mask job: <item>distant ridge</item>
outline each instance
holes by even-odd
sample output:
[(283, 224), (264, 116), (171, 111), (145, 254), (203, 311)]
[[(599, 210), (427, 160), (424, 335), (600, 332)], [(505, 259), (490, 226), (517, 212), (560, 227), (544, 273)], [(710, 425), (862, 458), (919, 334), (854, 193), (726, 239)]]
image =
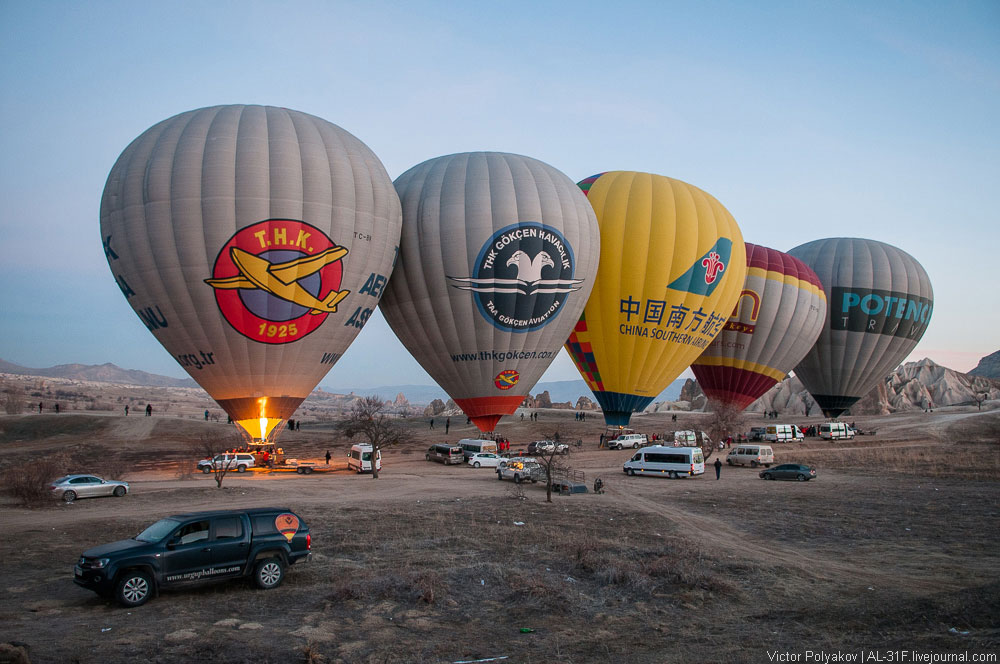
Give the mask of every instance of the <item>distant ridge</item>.
[(156, 387), (187, 387), (198, 388), (197, 383), (190, 378), (182, 379), (153, 374), (138, 370), (123, 369), (111, 363), (99, 365), (67, 364), (44, 368), (28, 368), (0, 359), (0, 373), (46, 377)]
[(993, 353), (980, 359), (978, 365), (972, 370), (967, 373), (971, 376), (980, 376), (993, 379), (1000, 379), (1000, 350)]
[[(392, 400), (401, 392), (412, 405), (428, 404), (436, 398), (446, 402), (449, 397), (445, 391), (436, 385), (405, 385), (383, 386), (371, 388), (351, 388), (331, 387), (320, 385), (323, 391), (335, 394), (354, 394), (360, 396), (377, 395), (384, 399)], [(579, 379), (563, 381), (545, 381), (537, 383), (529, 392), (534, 397), (548, 390), (552, 403), (570, 402), (575, 405), (581, 396), (594, 400), (594, 396), (584, 380)], [(673, 382), (657, 397), (657, 401), (675, 401), (679, 396), (685, 379), (678, 379)]]

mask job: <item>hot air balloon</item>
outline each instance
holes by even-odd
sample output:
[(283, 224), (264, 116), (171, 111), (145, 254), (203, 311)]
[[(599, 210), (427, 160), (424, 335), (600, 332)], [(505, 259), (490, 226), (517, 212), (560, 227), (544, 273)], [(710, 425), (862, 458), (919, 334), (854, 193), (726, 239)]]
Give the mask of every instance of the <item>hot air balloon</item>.
[(513, 413), (558, 352), (580, 314), (593, 285), (599, 253), (599, 237), (594, 212), (573, 181), (555, 168), (529, 157), (503, 153), (479, 152), (438, 157), (415, 166), (394, 181), (404, 210), (399, 259), (380, 306), (391, 329), (419, 363), (483, 432), (492, 431), (503, 414)]
[(816, 343), (794, 370), (826, 416), (835, 418), (848, 409), (883, 379), (913, 350), (929, 324), (933, 307), (933, 294), (929, 278), (921, 265), (910, 255), (898, 248), (878, 241), (854, 238), (831, 238), (808, 242), (787, 252), (801, 260), (817, 273), (827, 295), (829, 314)]
[(233, 105), (207, 108), (179, 114), (148, 129), (125, 149), (110, 172), (101, 203), (101, 234), (107, 259), (118, 286), (145, 326), (255, 443), (272, 441), (280, 427), (349, 346), (377, 304), (393, 265), (401, 221), (399, 202), (386, 171), (374, 153), (352, 134), (316, 116), (277, 107)]
[(735, 309), (721, 332), (691, 366), (701, 388), (709, 398), (743, 410), (780, 380), (800, 361), (814, 344), (826, 319), (826, 296), (817, 275), (801, 261), (787, 254), (767, 247), (746, 243), (747, 275)]
[(574, 362), (595, 395), (609, 426), (626, 426), (632, 413), (642, 410), (706, 348), (719, 333), (732, 312), (743, 285), (746, 269), (746, 256), (741, 232), (732, 216), (715, 198), (698, 188), (675, 179), (647, 173), (616, 171), (596, 175), (579, 183), (597, 214), (601, 238), (601, 259), (594, 290), (566, 346)]

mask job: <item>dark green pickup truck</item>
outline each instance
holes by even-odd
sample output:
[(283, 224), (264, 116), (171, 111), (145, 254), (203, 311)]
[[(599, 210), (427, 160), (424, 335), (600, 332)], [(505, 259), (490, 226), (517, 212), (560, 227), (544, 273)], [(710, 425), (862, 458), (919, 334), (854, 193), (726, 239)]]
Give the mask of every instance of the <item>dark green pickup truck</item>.
[(311, 535), (305, 522), (287, 508), (253, 508), (255, 509), (199, 512), (175, 515), (161, 519), (132, 538), (95, 547), (84, 552), (74, 568), (76, 584), (130, 607), (142, 605), (161, 588), (176, 587), (232, 578), (251, 578), (258, 587), (265, 589), (278, 587), (288, 566), (308, 559), (311, 554)]

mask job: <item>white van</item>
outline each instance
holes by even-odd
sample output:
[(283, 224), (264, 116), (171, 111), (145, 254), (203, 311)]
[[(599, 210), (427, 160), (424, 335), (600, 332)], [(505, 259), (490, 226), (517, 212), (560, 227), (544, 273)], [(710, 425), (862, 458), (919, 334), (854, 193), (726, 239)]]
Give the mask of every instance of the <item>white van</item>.
[(655, 445), (643, 449), (635, 453), (632, 458), (624, 463), (623, 470), (627, 475), (646, 475), (665, 476), (672, 479), (703, 474), (705, 470), (704, 457), (700, 447), (679, 447)]
[(804, 438), (804, 434), (798, 426), (793, 424), (773, 424), (765, 426), (764, 440), (771, 442), (801, 442)]
[[(372, 446), (369, 444), (353, 444), (351, 450), (348, 455), (348, 468), (354, 470), (358, 473), (372, 472)], [(381, 454), (378, 450), (375, 454), (375, 459), (376, 469), (381, 471)]]
[(480, 453), (491, 453), (496, 454), (498, 450), (496, 442), (492, 440), (484, 439), (461, 439), (457, 444), (464, 450), (464, 460), (467, 461), (473, 454)]
[(829, 422), (827, 423), (822, 423), (819, 428), (819, 437), (823, 439), (832, 440), (849, 440), (853, 439), (855, 435), (853, 430), (845, 422)]
[(769, 468), (774, 462), (774, 457), (772, 448), (766, 445), (750, 444), (741, 444), (731, 449), (727, 457), (726, 461), (728, 465), (749, 465), (753, 468), (762, 465)]
[(615, 438), (608, 441), (607, 444), (610, 449), (623, 449), (627, 447), (635, 449), (642, 447), (648, 444), (648, 440), (646, 434), (629, 433), (620, 435)]
[(674, 446), (695, 446), (702, 447), (706, 445), (712, 445), (709, 435), (702, 431), (686, 430), (674, 431)]

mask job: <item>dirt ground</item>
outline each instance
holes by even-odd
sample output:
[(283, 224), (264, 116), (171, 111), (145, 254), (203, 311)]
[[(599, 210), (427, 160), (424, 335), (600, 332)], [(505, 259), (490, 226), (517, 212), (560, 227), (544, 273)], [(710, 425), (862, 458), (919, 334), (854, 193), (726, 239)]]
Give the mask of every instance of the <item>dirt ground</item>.
[[(192, 472), (199, 437), (228, 430), (227, 425), (173, 415), (138, 417), (99, 411), (0, 417), (1, 464), (7, 468), (56, 454), (69, 454), (73, 471), (89, 472), (111, 453), (128, 462), (129, 496), (25, 508), (0, 495), (0, 521), (7, 536), (0, 540), (0, 641), (26, 645), (31, 662), (453, 662), (495, 659), (502, 662), (729, 662), (818, 661), (841, 654), (876, 661), (915, 661), (935, 653), (997, 654), (1000, 644), (1000, 409), (951, 408), (859, 419), (857, 427), (878, 432), (846, 443), (775, 444), (776, 461), (802, 461), (817, 467), (818, 479), (806, 483), (761, 481), (755, 469), (724, 466), (718, 482), (711, 468), (701, 477), (678, 480), (624, 476), (620, 466), (633, 452), (597, 449), (601, 418), (578, 422), (569, 411), (541, 410), (538, 423), (511, 417), (500, 429), (517, 447), (559, 431), (562, 441), (576, 441), (566, 461), (590, 483), (600, 475), (608, 492), (546, 497), (540, 484), (519, 490), (489, 470), (427, 463), (422, 456), (427, 444), (471, 436), (474, 429), (455, 416), (447, 436), (440, 416), (433, 431), (425, 417), (406, 421), (411, 442), (387, 451), (379, 480), (346, 471), (346, 443), (318, 418), (280, 439), (287, 455), (319, 462), (328, 448), (334, 456), (330, 472), (308, 476), (262, 472), (227, 475), (220, 490), (211, 477)], [(201, 509), (265, 505), (289, 506), (308, 522), (313, 536), (313, 560), (291, 568), (282, 587), (265, 593), (239, 581), (163, 594), (138, 609), (121, 609), (72, 583), (72, 566), (83, 549), (133, 535), (158, 517)], [(666, 415), (636, 416), (632, 425), (644, 433), (703, 427), (708, 415), (683, 413), (676, 424)], [(750, 416), (745, 427), (764, 423)]]

